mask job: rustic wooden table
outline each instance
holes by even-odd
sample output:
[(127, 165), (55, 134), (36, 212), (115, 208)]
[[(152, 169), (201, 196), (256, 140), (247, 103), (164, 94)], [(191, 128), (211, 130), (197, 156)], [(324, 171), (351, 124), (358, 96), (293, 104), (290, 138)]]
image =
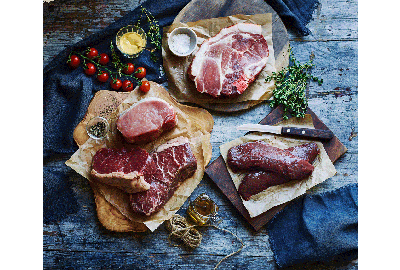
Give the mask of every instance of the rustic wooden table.
[[(70, 180), (75, 198), (78, 203), (78, 211), (68, 215), (55, 224), (43, 224), (43, 240), (44, 268), (49, 269), (118, 269), (176, 269), (212, 269), (221, 258), (237, 249), (240, 245), (231, 235), (211, 228), (201, 230), (203, 237), (202, 245), (193, 251), (169, 245), (167, 232), (163, 225), (153, 233), (116, 233), (105, 230), (97, 219), (93, 195), (87, 180), (73, 173)], [(313, 74), (324, 79), (323, 86), (311, 83), (308, 94), (310, 107), (328, 127), (332, 130), (348, 149), (347, 153), (336, 162), (337, 175), (312, 189), (310, 194), (332, 189), (358, 181), (358, 66), (358, 27), (357, 0), (322, 0), (308, 26), (313, 35), (305, 37), (298, 37), (290, 33), (290, 43), (298, 60), (307, 61), (311, 53), (315, 54)], [(50, 3), (44, 3), (43, 46), (44, 66), (66, 46), (72, 44), (110, 24), (140, 4), (139, 0), (113, 0), (65, 1), (57, 0)], [(212, 181), (205, 176), (200, 184), (191, 196), (192, 200), (202, 193), (206, 193), (219, 205), (222, 218), (220, 227), (230, 230), (243, 240), (245, 247), (240, 253), (226, 260), (220, 265), (219, 269), (277, 269), (269, 243), (265, 227), (256, 233), (240, 215)], [(249, 110), (232, 114), (212, 113), (215, 123), (211, 139), (213, 148), (212, 161), (219, 157), (219, 145), (245, 134), (231, 127), (244, 122), (259, 122), (272, 110), (265, 102)], [(357, 269), (358, 265), (356, 260), (349, 263), (339, 262), (321, 263), (298, 267), (292, 269)], [(48, 164), (64, 171), (69, 171), (62, 161), (56, 160)], [(187, 205), (187, 201), (178, 213), (183, 215)]]

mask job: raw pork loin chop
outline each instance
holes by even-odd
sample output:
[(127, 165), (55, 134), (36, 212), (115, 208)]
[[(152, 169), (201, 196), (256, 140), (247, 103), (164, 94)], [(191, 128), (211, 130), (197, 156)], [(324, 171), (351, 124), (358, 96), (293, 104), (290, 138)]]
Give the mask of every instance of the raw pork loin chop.
[(147, 175), (151, 174), (155, 167), (154, 161), (153, 160), (146, 150), (140, 148), (136, 148), (130, 151), (126, 149), (102, 148), (96, 152), (93, 158), (91, 174), (93, 178), (103, 183), (117, 187), (129, 193), (134, 193), (150, 189), (150, 184), (145, 181)]
[(195, 82), (197, 90), (202, 93), (207, 93), (214, 97), (226, 96), (227, 97), (242, 94), (250, 84), (266, 65), (269, 54), (267, 42), (261, 33), (262, 29), (260, 25), (245, 23), (240, 23), (230, 27), (224, 28), (215, 36), (205, 41), (196, 54), (188, 70), (189, 76)]
[(197, 168), (197, 161), (191, 150), (188, 139), (184, 137), (178, 137), (159, 147), (151, 156), (155, 163), (155, 169), (151, 176), (145, 179), (151, 184), (150, 190), (129, 195), (133, 211), (136, 213), (143, 214), (148, 216), (160, 210), (160, 209), (173, 195), (175, 191), (181, 184), (185, 180), (193, 176)]
[(177, 117), (174, 108), (164, 100), (157, 98), (145, 98), (134, 104), (120, 115), (117, 123), (117, 127), (125, 139), (127, 141), (131, 143), (144, 143), (149, 142), (157, 138), (165, 131), (171, 130), (177, 123)]

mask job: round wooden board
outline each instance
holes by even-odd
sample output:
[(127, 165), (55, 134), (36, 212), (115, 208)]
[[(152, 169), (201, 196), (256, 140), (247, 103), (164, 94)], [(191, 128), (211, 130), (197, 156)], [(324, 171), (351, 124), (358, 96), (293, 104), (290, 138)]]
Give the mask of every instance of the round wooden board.
[[(276, 69), (279, 71), (288, 66), (289, 62), (289, 54), (287, 53), (289, 45), (289, 37), (286, 29), (282, 21), (276, 12), (263, 0), (193, 0), (187, 4), (176, 17), (173, 23), (183, 22), (184, 23), (197, 21), (207, 19), (222, 17), (239, 14), (250, 15), (268, 13), (272, 13), (272, 34)], [(205, 108), (218, 111), (230, 112), (244, 110), (263, 102), (263, 100), (258, 101), (251, 101), (238, 103), (218, 104), (200, 104)]]

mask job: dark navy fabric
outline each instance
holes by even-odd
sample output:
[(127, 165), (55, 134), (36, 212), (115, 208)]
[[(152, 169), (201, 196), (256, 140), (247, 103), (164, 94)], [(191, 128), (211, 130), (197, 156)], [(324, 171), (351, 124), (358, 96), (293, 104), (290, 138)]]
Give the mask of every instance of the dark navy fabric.
[(312, 14), (315, 9), (319, 3), (318, 0), (265, 0), (278, 14), (287, 28), (292, 30), (300, 35), (305, 36), (310, 34), (310, 30), (306, 26), (312, 18)]
[[(93, 96), (97, 91), (108, 88), (108, 83), (99, 83), (94, 76), (87, 76), (83, 73), (82, 65), (74, 70), (70, 70), (66, 62), (71, 51), (83, 51), (89, 47), (94, 47), (101, 53), (111, 53), (110, 46), (110, 41), (115, 39), (116, 34), (120, 28), (130, 24), (135, 24), (142, 13), (139, 7), (104, 29), (63, 50), (44, 68), (43, 79), (43, 128), (44, 184), (44, 220), (52, 220), (60, 218), (59, 214), (74, 211), (74, 207), (62, 204), (75, 203), (70, 187), (65, 183), (67, 174), (70, 170), (65, 166), (60, 170), (59, 166), (52, 167), (46, 163), (52, 159), (65, 160), (78, 149), (73, 139), (73, 130), (82, 119)], [(176, 16), (190, 0), (149, 0), (141, 5), (151, 12), (160, 25), (160, 29), (171, 24)], [(162, 65), (161, 52), (159, 52), (159, 61), (155, 64), (150, 58), (149, 51), (144, 51), (140, 58), (133, 60), (134, 66), (144, 66), (147, 70), (146, 79), (160, 83), (166, 82), (166, 76), (159, 71)], [(276, 11), (282, 10), (285, 17), (289, 4)], [(148, 24), (142, 24), (143, 29), (147, 32)], [(57, 203), (51, 204), (53, 198), (58, 198)], [(115, 43), (114, 48), (118, 52)], [(297, 11), (297, 6), (293, 7)], [(70, 196), (71, 201), (67, 200)]]
[(43, 222), (46, 224), (54, 223), (65, 218), (67, 214), (74, 213), (78, 211), (78, 205), (73, 193), (72, 184), (69, 179), (69, 175), (66, 168), (45, 167), (43, 173), (44, 178), (43, 193)]
[(276, 263), (281, 268), (297, 265), (310, 262), (326, 262), (334, 260), (351, 260), (357, 258), (358, 246), (358, 184), (351, 184), (332, 191), (313, 195), (306, 195), (296, 200), (285, 208), (274, 217), (267, 227), (269, 239)]

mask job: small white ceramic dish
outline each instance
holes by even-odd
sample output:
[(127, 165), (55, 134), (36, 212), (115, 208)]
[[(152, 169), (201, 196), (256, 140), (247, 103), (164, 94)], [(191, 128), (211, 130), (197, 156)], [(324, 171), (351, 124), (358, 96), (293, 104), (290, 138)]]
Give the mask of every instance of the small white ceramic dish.
[[(197, 42), (197, 36), (194, 31), (189, 28), (185, 27), (178, 27), (171, 32), (168, 38), (168, 44), (169, 48), (173, 54), (183, 57), (189, 55), (195, 50)], [(176, 47), (178, 46), (182, 46), (187, 45), (183, 43), (185, 42), (180, 42), (177, 38), (178, 35), (183, 35), (181, 34), (186, 35), (190, 38), (190, 41), (187, 50), (182, 51), (182, 47)]]

